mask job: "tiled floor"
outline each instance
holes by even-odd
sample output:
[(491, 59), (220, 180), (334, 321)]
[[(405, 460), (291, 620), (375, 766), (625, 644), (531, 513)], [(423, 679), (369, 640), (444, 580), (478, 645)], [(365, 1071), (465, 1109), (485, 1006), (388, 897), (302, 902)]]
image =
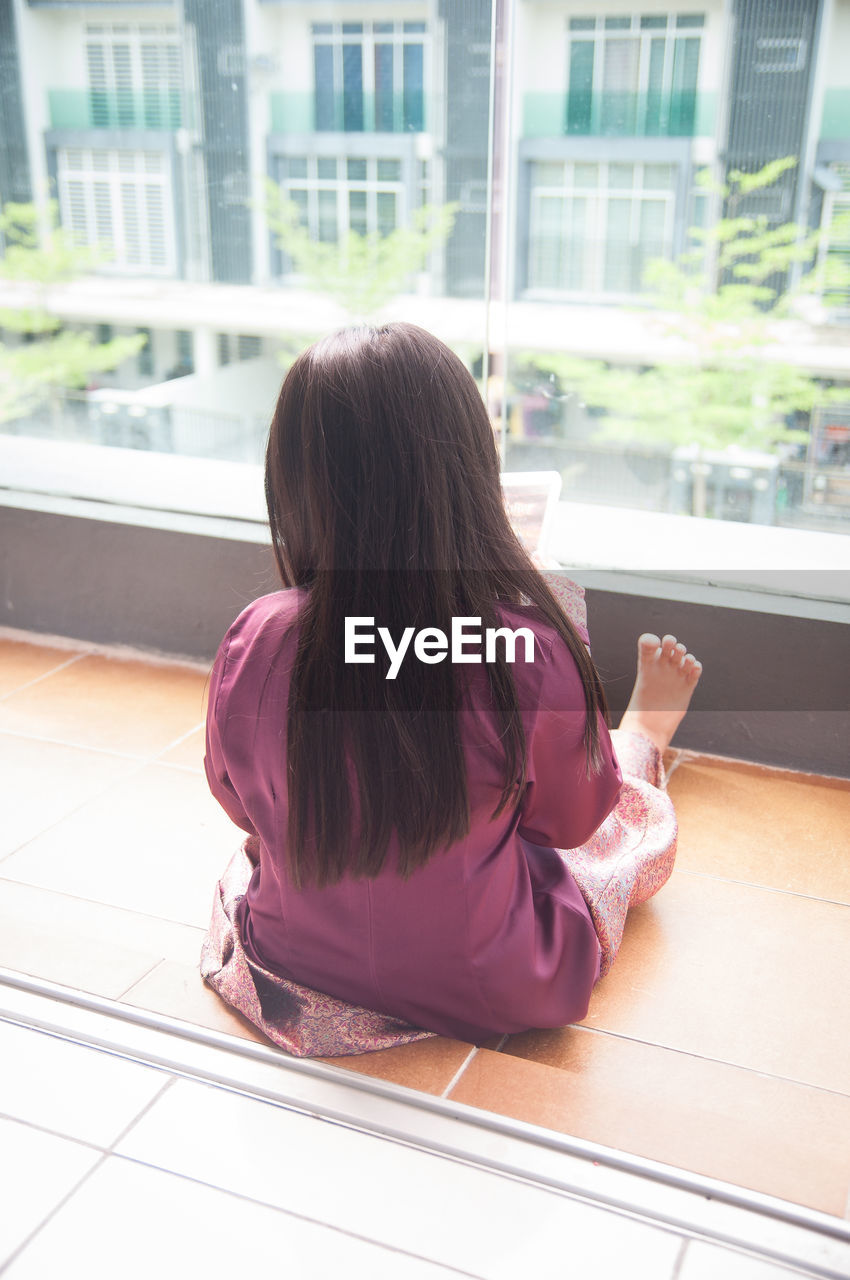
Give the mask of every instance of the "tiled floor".
[[(477, 1048), (440, 1038), (336, 1063), (348, 1068), (594, 1141), (845, 1217), (850, 1189), (850, 1028), (846, 1014), (846, 976), (850, 969), (850, 784), (680, 754), (669, 785), (680, 818), (680, 852), (674, 877), (657, 898), (632, 912), (618, 963), (594, 993), (589, 1016), (582, 1026), (510, 1037), (503, 1045)], [(0, 770), (7, 786), (0, 846), (0, 965), (258, 1041), (261, 1035), (223, 1006), (198, 978), (197, 959), (215, 881), (239, 836), (207, 794), (201, 766), (205, 672), (188, 667), (33, 643), (0, 634)], [(61, 1127), (64, 1155), (54, 1163), (56, 1186), (82, 1175), (88, 1156)], [(168, 1202), (164, 1176), (137, 1169), (120, 1174), (129, 1184), (110, 1193), (117, 1200), (143, 1184)], [(700, 1254), (681, 1274), (689, 1279), (713, 1273)], [(85, 1186), (93, 1188), (107, 1176), (98, 1166)]]

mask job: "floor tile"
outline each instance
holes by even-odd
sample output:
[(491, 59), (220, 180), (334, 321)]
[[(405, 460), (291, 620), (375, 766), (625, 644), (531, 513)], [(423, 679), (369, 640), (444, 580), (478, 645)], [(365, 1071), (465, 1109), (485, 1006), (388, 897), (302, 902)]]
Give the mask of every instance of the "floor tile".
[(211, 1029), (269, 1045), (269, 1039), (241, 1015), (227, 1006), (201, 979), (197, 956), (192, 964), (163, 961), (122, 995), (121, 1002)]
[(518, 1118), (841, 1216), (850, 1188), (850, 1097), (766, 1077), (740, 1068), (575, 1027), (564, 1032), (534, 1032), (512, 1037), (501, 1055), (489, 1054), (471, 1063), (452, 1093), (451, 1098), (510, 1113)]
[(61, 648), (14, 640), (0, 636), (0, 697), (4, 697), (20, 687), (77, 658), (80, 651), (72, 648)]
[(698, 759), (682, 761), (668, 782), (679, 820), (680, 834), (677, 864), (680, 868), (850, 903), (850, 859), (847, 855), (850, 826), (850, 782), (760, 768), (735, 762)]
[(118, 1152), (309, 1217), (319, 1213), (326, 1223), (476, 1274), (513, 1280), (517, 1274), (562, 1280), (564, 1241), (570, 1241), (571, 1263), (579, 1276), (592, 1264), (599, 1275), (614, 1274), (629, 1261), (629, 1276), (668, 1280), (680, 1242), (666, 1233), (602, 1212), (536, 1187), (399, 1143), (187, 1081), (177, 1081), (121, 1140)]
[(850, 1094), (850, 1024), (847, 1019), (845, 983), (825, 979), (850, 972), (850, 908), (843, 906), (677, 871), (655, 898), (630, 912), (620, 953), (610, 973), (594, 988), (586, 1025)]
[(799, 1280), (800, 1271), (787, 1269), (775, 1263), (730, 1250), (692, 1240), (688, 1245), (677, 1280), (716, 1280), (721, 1277), (725, 1280)]
[(424, 1092), (441, 1095), (474, 1050), (472, 1045), (441, 1037), (434, 1037), (405, 1045), (354, 1056), (321, 1060), (333, 1065)]
[(198, 728), (165, 752), (158, 758), (159, 762), (193, 769), (198, 772), (204, 772), (205, 734), (204, 729)]
[(101, 1158), (101, 1152), (72, 1141), (41, 1131), (21, 1122), (0, 1118), (0, 1149), (4, 1153), (0, 1165), (0, 1203), (3, 1207), (0, 1217), (0, 1268), (11, 1253), (37, 1228), (60, 1201)]
[(376, 1280), (439, 1280), (441, 1269), (318, 1225), (169, 1174), (112, 1157), (100, 1167), (4, 1272), (8, 1280), (44, 1280), (47, 1276), (68, 1275), (68, 1259), (86, 1260), (78, 1275), (89, 1280), (149, 1280), (153, 1275), (168, 1280), (203, 1277), (207, 1280), (233, 1280), (234, 1276), (267, 1275), (296, 1277), (300, 1280), (326, 1280), (335, 1275), (367, 1276)]
[(116, 1000), (164, 958), (191, 965), (201, 950), (202, 930), (11, 881), (0, 879), (0, 965), (38, 977)]
[(201, 672), (185, 666), (159, 664), (89, 653), (76, 662), (5, 698), (0, 704), (0, 729), (81, 745), (147, 757), (158, 753), (203, 721), (206, 678)]
[(163, 1087), (169, 1077), (157, 1070), (11, 1023), (0, 1022), (0, 1060), (3, 1064), (3, 1085), (0, 1109), (7, 1116), (41, 1126), (63, 1136), (100, 1146), (110, 1145)]
[(189, 772), (152, 763), (111, 788), (2, 862), (3, 877), (82, 898), (205, 928), (209, 922), (214, 886), (242, 836), (211, 797), (204, 778)]
[(19, 735), (0, 733), (0, 775), (4, 780), (3, 821), (0, 831), (0, 859), (49, 827), (83, 803), (98, 794), (114, 781), (139, 768), (136, 761), (115, 755), (31, 739)]

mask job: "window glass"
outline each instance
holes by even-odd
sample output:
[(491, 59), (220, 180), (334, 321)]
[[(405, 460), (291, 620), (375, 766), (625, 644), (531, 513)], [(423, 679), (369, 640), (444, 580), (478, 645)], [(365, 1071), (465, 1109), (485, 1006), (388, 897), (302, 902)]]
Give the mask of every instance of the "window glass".
[[(158, 6), (135, 5), (125, 21), (89, 20), (81, 7), (19, 5), (3, 103), (10, 107), (0, 140), (0, 273), (32, 230), (55, 237), (46, 254), (32, 256), (29, 283), (1, 277), (0, 432), (180, 451), (260, 463), (267, 405), (294, 350), (339, 321), (397, 314), (434, 326), (475, 372), (492, 413), (507, 468), (558, 471), (569, 500), (839, 533), (850, 529), (850, 374), (850, 132), (845, 72), (850, 46), (840, 23), (824, 43), (814, 5), (752, 6), (745, 23), (724, 6), (558, 5), (505, 0), (509, 41), (498, 24), (494, 51), (491, 0), (460, 0), (452, 5), (244, 0), (245, 23), (235, 9), (186, 0), (177, 17)], [(162, 387), (195, 371), (198, 406), (192, 431), (132, 432), (92, 410), (91, 396), (113, 388), (130, 398), (151, 384)], [(91, 334), (92, 352), (55, 382), (51, 345), (66, 332)], [(150, 297), (166, 300), (170, 323), (151, 328)], [(65, 299), (55, 313), (29, 314), (35, 297)], [(506, 325), (492, 323), (488, 300), (505, 306)], [(199, 426), (212, 403), (218, 416), (207, 432)], [(309, 307), (280, 305), (288, 290)]]

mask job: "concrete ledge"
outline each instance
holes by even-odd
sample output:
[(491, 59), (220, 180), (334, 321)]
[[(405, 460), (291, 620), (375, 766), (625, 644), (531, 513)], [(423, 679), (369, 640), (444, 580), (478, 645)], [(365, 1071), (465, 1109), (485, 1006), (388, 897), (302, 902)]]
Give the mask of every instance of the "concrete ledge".
[[(0, 623), (17, 629), (107, 644), (120, 644), (210, 662), (229, 623), (253, 599), (277, 588), (278, 581), (266, 530), (258, 524), (184, 514), (178, 520), (163, 513), (67, 499), (8, 494), (0, 509), (0, 566), (3, 589)], [(639, 576), (612, 575), (610, 589), (598, 571), (586, 590), (596, 658), (615, 714), (624, 706), (633, 680), (635, 638), (642, 630), (676, 633), (698, 650), (707, 670), (677, 741), (683, 747), (788, 768), (845, 777), (850, 775), (847, 752), (850, 688), (847, 673), (846, 605), (824, 602), (837, 616), (793, 616), (778, 596), (775, 612), (762, 591), (754, 608), (732, 607), (727, 586), (693, 585), (673, 599), (654, 594), (651, 581)], [(747, 599), (739, 589), (732, 599)]]

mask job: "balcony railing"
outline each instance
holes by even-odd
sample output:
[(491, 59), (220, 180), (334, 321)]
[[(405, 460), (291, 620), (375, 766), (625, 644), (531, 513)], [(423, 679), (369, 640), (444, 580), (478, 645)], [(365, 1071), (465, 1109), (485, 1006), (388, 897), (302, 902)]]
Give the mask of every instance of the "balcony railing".
[(274, 92), (270, 94), (270, 121), (272, 133), (344, 132), (389, 133), (422, 132), (427, 129), (427, 106), (424, 93), (419, 89), (380, 95), (365, 92), (354, 94), (337, 93), (317, 95), (311, 92)]
[(614, 137), (682, 137), (713, 134), (716, 97), (714, 93), (689, 91), (677, 93), (586, 92), (582, 90), (564, 94), (528, 92), (524, 95), (523, 114), (523, 132), (526, 137), (585, 136)]
[(181, 92), (177, 89), (123, 90), (56, 89), (48, 91), (49, 110), (51, 126), (56, 129), (136, 129), (173, 131), (186, 124)]

